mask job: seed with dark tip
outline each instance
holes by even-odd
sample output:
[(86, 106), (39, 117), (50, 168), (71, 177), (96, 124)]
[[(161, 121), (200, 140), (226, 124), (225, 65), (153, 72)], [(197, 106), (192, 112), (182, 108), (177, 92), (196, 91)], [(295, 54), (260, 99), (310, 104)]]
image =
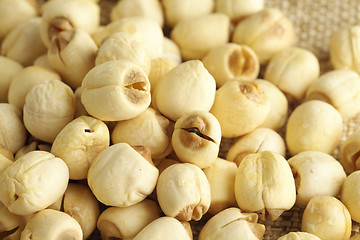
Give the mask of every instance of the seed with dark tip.
[(191, 133), (194, 133), (200, 137), (205, 139), (206, 140), (213, 142), (216, 142), (213, 139), (208, 136), (205, 135), (200, 132), (198, 128), (194, 127), (195, 128), (182, 128), (182, 129)]

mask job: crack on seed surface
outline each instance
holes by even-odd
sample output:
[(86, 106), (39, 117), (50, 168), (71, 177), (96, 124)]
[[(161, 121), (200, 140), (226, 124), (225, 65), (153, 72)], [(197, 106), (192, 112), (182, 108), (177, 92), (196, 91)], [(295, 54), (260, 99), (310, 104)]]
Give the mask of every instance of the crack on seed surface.
[(201, 133), (199, 129), (197, 127), (193, 127), (191, 128), (181, 128), (184, 130), (191, 133), (194, 133), (200, 137), (204, 139), (215, 143), (215, 141), (210, 137)]

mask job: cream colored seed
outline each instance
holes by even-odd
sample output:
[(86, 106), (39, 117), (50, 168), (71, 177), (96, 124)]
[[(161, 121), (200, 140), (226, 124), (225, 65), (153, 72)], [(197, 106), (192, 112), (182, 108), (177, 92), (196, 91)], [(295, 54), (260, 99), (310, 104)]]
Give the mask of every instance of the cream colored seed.
[(25, 144), (26, 140), (27, 134), (26, 130), (22, 121), (22, 114), (20, 110), (15, 106), (11, 104), (5, 103), (0, 103), (0, 124), (1, 128), (0, 135), (0, 145), (1, 145), (10, 150), (14, 154)]
[(298, 101), (298, 102), (305, 98), (306, 92), (311, 83), (315, 81), (319, 77), (320, 71), (319, 61), (313, 53), (305, 49), (294, 47), (288, 48), (277, 53), (271, 58), (266, 68), (264, 75), (264, 79), (268, 80), (278, 87), (287, 97), (289, 102), (292, 103)]
[(126, 239), (133, 238), (137, 234), (145, 227), (153, 221), (160, 217), (158, 208), (157, 203), (153, 201), (148, 199), (144, 199), (144, 200), (134, 205), (127, 207), (110, 207), (103, 211), (98, 219), (97, 223), (97, 227), (100, 231), (103, 239), (108, 240), (115, 238), (122, 239)]
[[(3, 171), (15, 161), (13, 154), (10, 150), (0, 144), (0, 174)], [(1, 230), (1, 226), (0, 228)]]
[(222, 240), (227, 240), (230, 236), (236, 239), (251, 240), (262, 239), (265, 232), (265, 226), (261, 224), (257, 223), (259, 217), (254, 213), (242, 213), (240, 209), (236, 208), (227, 208), (209, 219), (202, 229), (199, 235), (199, 240), (215, 239)]
[(201, 59), (205, 67), (214, 77), (217, 83), (217, 87), (221, 87), (225, 82), (233, 80), (241, 80), (250, 82), (256, 79), (259, 73), (260, 67), (259, 62), (257, 56), (253, 50), (245, 45), (240, 45), (233, 43), (227, 43), (211, 50)]
[(91, 235), (96, 228), (96, 224), (100, 213), (99, 203), (95, 197), (92, 193), (88, 186), (82, 184), (74, 183), (69, 183), (64, 195), (55, 203), (48, 207), (52, 209), (65, 212), (76, 220), (80, 224), (83, 234), (83, 238), (86, 239)]
[(87, 178), (88, 180), (88, 184), (97, 199), (104, 204), (111, 206), (125, 207), (133, 205), (145, 199), (154, 189), (158, 178), (159, 172), (152, 162), (151, 158), (148, 156), (142, 156), (140, 151), (144, 151), (146, 154), (150, 154), (149, 150), (143, 147), (139, 149), (139, 152), (126, 143), (116, 143), (98, 154), (89, 169)]
[(124, 62), (120, 60), (112, 60), (96, 66), (87, 73), (82, 83), (82, 88), (81, 101), (88, 113), (93, 116), (104, 121), (117, 121), (130, 119), (135, 117), (144, 111), (150, 104), (151, 99), (150, 90), (150, 84), (147, 75), (140, 67), (130, 62)]
[(311, 199), (307, 205), (302, 217), (301, 231), (308, 232), (317, 236), (321, 239), (332, 240), (346, 240), (350, 238), (352, 225), (350, 213), (342, 202), (336, 198), (329, 196), (318, 196)]
[(265, 151), (271, 151), (276, 152), (285, 158), (286, 148), (285, 143), (282, 137), (276, 132), (268, 128), (257, 128), (251, 132), (247, 134), (242, 136), (231, 145), (227, 153), (226, 159), (230, 161), (235, 162), (237, 166), (238, 166), (243, 158), (247, 155), (251, 153), (257, 153)]
[(359, 223), (360, 221), (360, 205), (358, 200), (360, 196), (360, 186), (359, 182), (360, 176), (360, 171), (356, 171), (352, 173), (351, 173), (346, 179), (343, 185), (341, 193), (341, 199), (342, 203), (346, 206), (350, 213), (352, 220)]
[(279, 9), (273, 8), (264, 8), (266, 9), (253, 14), (236, 25), (232, 39), (232, 42), (247, 45), (253, 49), (257, 55), (261, 64), (266, 64), (272, 56), (284, 49), (289, 47), (295, 42), (295, 31), (292, 23)]
[(188, 232), (181, 223), (181, 222), (174, 218), (164, 216), (166, 217), (161, 217), (153, 221), (141, 230), (133, 239), (134, 240), (139, 240), (158, 239), (162, 239), (183, 240), (189, 240), (191, 239), (188, 233)]
[(264, 122), (270, 109), (270, 103), (263, 89), (259, 84), (251, 82), (246, 82), (234, 80), (226, 83), (216, 91), (215, 100), (210, 111), (218, 120), (221, 126), (222, 136), (228, 138), (238, 137), (252, 131), (257, 127)]
[(124, 32), (133, 35), (135, 39), (140, 42), (143, 47), (146, 51), (147, 55), (150, 59), (160, 57), (163, 51), (163, 47), (164, 35), (161, 27), (156, 21), (146, 17), (139, 17), (127, 17), (113, 22), (99, 29), (93, 36), (96, 43), (100, 46), (103, 41), (108, 37), (113, 34), (117, 32)]
[(0, 103), (7, 103), (8, 101), (8, 93), (10, 85), (13, 79), (23, 68), (23, 66), (17, 62), (7, 57), (1, 56), (0, 57)]
[(166, 23), (169, 27), (173, 27), (177, 25), (177, 23), (183, 20), (190, 19), (194, 17), (201, 16), (209, 14), (213, 11), (214, 5), (214, 0), (197, 0), (199, 1), (185, 0), (180, 1), (174, 0), (164, 0), (162, 1)]
[(196, 111), (185, 114), (176, 121), (171, 141), (173, 149), (178, 157), (182, 162), (186, 162), (194, 164), (201, 168), (209, 167), (213, 163), (214, 163), (218, 155), (220, 146), (221, 136), (221, 130), (220, 125), (216, 118), (211, 113), (204, 111)]
[(263, 10), (264, 6), (264, 0), (254, 0), (250, 1), (244, 0), (215, 0), (215, 12), (219, 12), (228, 15), (233, 22), (237, 22), (244, 18), (249, 16), (259, 11)]
[(39, 29), (41, 18), (39, 17), (34, 17), (26, 20), (17, 25), (8, 33), (2, 42), (1, 47), (1, 55), (6, 56), (20, 63), (24, 66), (28, 66), (33, 64), (34, 60), (39, 56), (46, 53), (46, 48), (42, 41), (40, 36)]
[(345, 170), (347, 174), (349, 174), (355, 171), (360, 170), (359, 154), (360, 150), (360, 131), (355, 131), (355, 132), (349, 135), (341, 145), (340, 152), (340, 161)]
[(50, 209), (46, 209), (36, 213), (28, 222), (24, 230), (21, 234), (21, 240), (41, 240), (45, 239), (50, 240), (65, 239), (82, 240), (83, 236), (81, 228), (78, 222), (68, 214), (56, 210)]
[(38, 14), (38, 6), (37, 1), (29, 0), (12, 0), (14, 1), (1, 0), (0, 3), (0, 41), (2, 41), (5, 36), (18, 24), (27, 19), (34, 17)]
[(80, 86), (84, 77), (95, 65), (95, 59), (98, 48), (96, 44), (89, 34), (85, 31), (80, 29), (72, 29), (65, 31), (61, 31), (51, 39), (48, 49), (48, 57), (53, 69), (54, 69), (61, 74), (64, 82), (74, 89)]
[(360, 73), (359, 43), (360, 41), (360, 26), (355, 25), (345, 28), (343, 28), (333, 33), (330, 38), (329, 50), (330, 58), (331, 63), (334, 69), (343, 69), (357, 71), (355, 72)]
[(129, 34), (125, 32), (118, 32), (111, 35), (104, 40), (101, 45), (99, 49), (95, 60), (95, 64), (98, 65), (107, 61), (114, 60), (120, 60), (134, 63), (141, 67), (144, 72), (149, 76), (151, 66), (150, 59), (144, 46), (136, 39), (134, 35)]
[(338, 144), (343, 130), (343, 121), (339, 112), (329, 104), (318, 100), (312, 100), (303, 103), (296, 107), (289, 117), (286, 129), (286, 134), (285, 138), (288, 150), (292, 156), (303, 151), (319, 151), (331, 154)]
[(169, 58), (168, 58), (164, 56), (157, 58), (151, 59), (150, 64), (151, 68), (148, 76), (151, 86), (151, 90), (152, 94), (155, 88), (156, 88), (157, 84), (161, 79), (164, 76), (177, 65)]
[(190, 222), (186, 221), (180, 221), (180, 222), (185, 229), (187, 233), (191, 240), (193, 240), (193, 234)]
[(334, 158), (332, 156), (322, 152), (310, 151), (304, 151), (288, 159), (288, 162), (292, 170), (295, 180), (297, 195), (296, 205), (305, 208), (310, 199), (316, 196), (330, 196), (337, 197), (340, 193), (344, 182), (346, 178), (346, 175), (344, 170), (340, 163)]
[(68, 168), (64, 162), (50, 153), (42, 151), (33, 151), (26, 154), (17, 160), (0, 174), (0, 188), (4, 190), (0, 192), (0, 200), (8, 209), (11, 212), (18, 215), (29, 215), (46, 208), (52, 204), (61, 197), (64, 193), (68, 184), (69, 178)]
[(234, 186), (237, 167), (235, 163), (219, 158), (217, 158), (213, 164), (203, 170), (208, 180), (210, 185), (211, 197), (211, 202), (209, 212), (212, 216), (227, 208), (237, 206), (235, 195)]
[(104, 150), (109, 147), (110, 139), (110, 133), (105, 123), (95, 118), (88, 116), (82, 116), (73, 120), (65, 126), (61, 130), (56, 137), (51, 148), (51, 153), (60, 158), (66, 163), (69, 169), (70, 179), (75, 180), (86, 179), (87, 177), (89, 167), (97, 155)]
[(144, 146), (150, 149), (152, 158), (156, 159), (166, 157), (172, 150), (171, 141), (171, 137), (174, 127), (174, 123), (170, 121), (165, 117), (161, 115), (158, 111), (151, 108), (147, 108), (144, 112), (135, 117), (131, 119), (117, 122), (116, 125), (111, 134), (111, 139), (114, 144), (122, 142), (125, 142), (133, 146)]
[(280, 240), (320, 240), (320, 238), (315, 235), (311, 234), (312, 233), (302, 232), (291, 232), (277, 239)]
[(31, 134), (33, 136), (45, 142), (52, 143), (55, 139), (57, 135), (67, 124), (73, 120), (75, 108), (75, 101), (74, 94), (70, 87), (61, 81), (56, 80), (52, 80), (37, 84), (30, 90), (26, 96), (23, 113), (24, 115), (23, 119), (25, 127)]
[(179, 164), (174, 164), (165, 169), (160, 175), (158, 181), (156, 189), (158, 202), (162, 210), (167, 216), (176, 218), (180, 220), (187, 221), (193, 220), (197, 221), (201, 219), (204, 214), (208, 211), (210, 205), (211, 199), (210, 186), (205, 174), (201, 170), (200, 168), (193, 164), (187, 163), (177, 163)]
[(148, 17), (152, 19), (158, 23), (162, 28), (164, 24), (164, 19), (162, 5), (159, 0), (122, 0), (117, 3), (111, 10), (110, 17), (112, 21), (115, 21), (123, 18), (137, 16), (141, 16)]
[(164, 115), (174, 121), (175, 121), (186, 113), (197, 110), (204, 111), (209, 111), (214, 102), (216, 88), (216, 84), (214, 78), (206, 69), (200, 60), (192, 60), (181, 63), (164, 75), (162, 79), (158, 83), (154, 91), (152, 101), (152, 106), (160, 111)]
[(0, 174), (3, 171), (13, 163), (13, 161), (7, 158), (0, 154)]
[(162, 57), (170, 59), (175, 65), (175, 66), (180, 64), (182, 62), (181, 53), (178, 45), (172, 40), (170, 38), (164, 37), (163, 44), (163, 52)]
[(23, 216), (16, 215), (12, 213), (0, 202), (0, 237), (5, 240), (20, 239), (21, 233), (25, 227), (26, 224), (29, 219), (33, 215)]
[(316, 80), (312, 82), (307, 90), (306, 96), (306, 100), (321, 100), (326, 102), (330, 104), (336, 108), (340, 113), (344, 119), (348, 119), (353, 117), (360, 112), (360, 76), (355, 72), (351, 70), (334, 70), (326, 73)]
[(28, 153), (29, 152), (33, 151), (38, 150), (49, 152), (51, 151), (51, 146), (50, 144), (38, 141), (32, 141), (30, 144), (26, 145), (25, 145), (16, 152), (15, 156), (15, 160), (16, 160), (22, 156)]
[(228, 42), (230, 33), (230, 21), (229, 17), (224, 14), (218, 13), (214, 13), (206, 15), (195, 17), (190, 19), (186, 19), (181, 21), (172, 29), (170, 37), (177, 43), (180, 49), (182, 58), (185, 60), (196, 59), (200, 59), (203, 57), (212, 49), (222, 45)]
[(94, 33), (97, 28), (100, 24), (100, 8), (98, 4), (93, 1), (83, 0), (71, 1), (73, 0), (52, 0), (43, 6), (42, 13), (42, 21), (40, 25), (40, 33), (43, 43), (48, 47), (53, 36), (56, 36), (59, 32), (64, 31), (70, 30), (78, 28), (84, 30), (90, 35)]
[(25, 103), (25, 99), (27, 94), (33, 87), (39, 83), (47, 81), (56, 80), (61, 80), (60, 75), (52, 69), (40, 66), (29, 66), (24, 68), (16, 74), (10, 84), (8, 92), (8, 102), (12, 104), (17, 106), (22, 111)]
[(13, 161), (15, 160), (14, 157), (13, 153), (7, 148), (0, 144), (0, 155), (1, 155), (10, 160)]
[(258, 213), (260, 219), (264, 220), (268, 218), (273, 221), (277, 219), (283, 212), (292, 208), (295, 203), (296, 197), (296, 193), (295, 182), (290, 167), (287, 162), (286, 159), (277, 153), (269, 151), (264, 152), (249, 154), (241, 161), (236, 174), (235, 183), (235, 196), (239, 207), (243, 210)]
[(40, 66), (50, 69), (52, 69), (52, 66), (48, 58), (47, 53), (46, 51), (46, 53), (36, 58), (33, 63), (34, 66)]
[(288, 117), (288, 112), (289, 106), (287, 98), (281, 90), (269, 81), (261, 79), (255, 79), (255, 83), (259, 84), (264, 91), (268, 98), (270, 102), (270, 109), (267, 117), (263, 123), (258, 127), (270, 128), (278, 132), (285, 124)]

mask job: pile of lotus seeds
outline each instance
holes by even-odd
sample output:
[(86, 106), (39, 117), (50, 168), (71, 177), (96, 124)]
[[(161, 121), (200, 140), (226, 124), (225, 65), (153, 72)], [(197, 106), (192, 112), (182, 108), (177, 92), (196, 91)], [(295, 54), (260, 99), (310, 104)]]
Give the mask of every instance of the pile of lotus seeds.
[[(198, 240), (263, 239), (266, 229), (263, 220), (277, 221), (282, 214), (295, 206), (303, 209), (301, 229), (282, 236), (278, 240), (360, 240), (360, 235), (351, 236), (352, 224), (360, 220), (360, 132), (355, 132), (341, 143), (339, 159), (333, 157), (334, 150), (339, 146), (345, 120), (360, 113), (360, 61), (359, 57), (360, 26), (350, 26), (332, 34), (329, 47), (333, 70), (320, 75), (319, 61), (311, 51), (294, 46), (296, 36), (293, 24), (279, 9), (266, 8), (263, 0), (119, 0), (110, 11), (110, 24), (100, 25), (101, 9), (97, 0), (50, 0), (39, 4), (34, 0), (0, 0), (0, 240), (34, 240), (87, 239), (98, 230), (102, 239), (165, 240)], [(233, 141), (224, 158), (219, 157), (220, 143), (225, 140)], [(197, 237), (193, 235), (193, 222), (205, 221)]]

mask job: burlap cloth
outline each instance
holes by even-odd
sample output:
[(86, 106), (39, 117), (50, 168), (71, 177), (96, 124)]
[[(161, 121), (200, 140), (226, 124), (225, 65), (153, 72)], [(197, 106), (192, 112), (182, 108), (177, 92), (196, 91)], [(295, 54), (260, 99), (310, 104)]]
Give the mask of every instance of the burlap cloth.
[[(329, 59), (329, 38), (331, 34), (339, 29), (353, 25), (360, 24), (360, 0), (265, 0), (266, 7), (273, 7), (281, 9), (285, 14), (295, 25), (297, 36), (296, 46), (310, 50), (318, 57), (321, 67), (321, 72), (323, 73), (332, 69)], [(263, 239), (268, 240), (276, 240), (281, 236), (291, 231), (300, 231), (302, 211), (299, 207), (295, 207), (288, 211), (283, 213), (279, 219), (274, 222), (270, 221), (261, 222), (266, 225), (266, 231)], [(344, 139), (356, 130), (360, 128), (360, 114), (352, 119), (345, 120), (343, 136), (339, 146), (340, 146)], [(109, 23), (109, 13), (111, 8), (116, 4), (117, 0), (101, 0), (99, 4), (102, 10), (101, 15), (101, 21), (102, 25)], [(235, 139), (223, 139), (221, 146), (220, 157), (225, 158), (227, 151)], [(195, 240), (197, 236), (206, 219), (196, 222), (191, 222)], [(94, 240), (102, 239), (99, 232), (95, 231), (89, 239)], [(360, 231), (360, 224), (353, 222), (353, 234)], [(332, 154), (338, 158), (339, 148)]]

